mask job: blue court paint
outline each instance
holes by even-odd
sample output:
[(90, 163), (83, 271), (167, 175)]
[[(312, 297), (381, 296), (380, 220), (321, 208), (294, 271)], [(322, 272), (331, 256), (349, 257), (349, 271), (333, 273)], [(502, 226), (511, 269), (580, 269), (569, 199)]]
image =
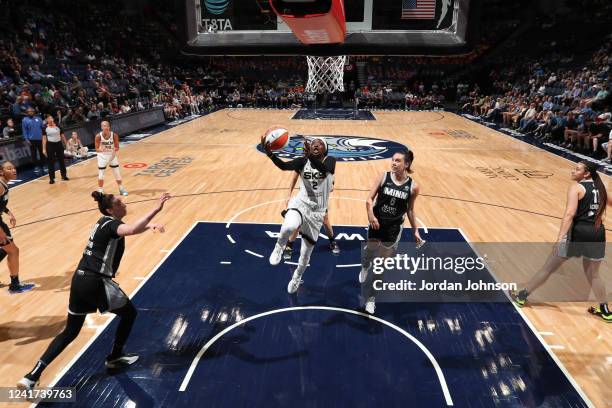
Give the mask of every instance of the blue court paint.
[(295, 120), (299, 119), (300, 120), (376, 120), (375, 116), (368, 110), (364, 110), (344, 109), (338, 108), (336, 109), (301, 109), (291, 118)]
[[(440, 383), (431, 362), (417, 345), (390, 327), (362, 316), (330, 310), (295, 310), (259, 318), (238, 326), (219, 338), (198, 363), (185, 391), (179, 393), (179, 388), (194, 358), (206, 343), (219, 332), (245, 318), (276, 309), (314, 305), (359, 310), (358, 268), (337, 268), (359, 262), (361, 240), (367, 235), (364, 227), (335, 227), (342, 253), (334, 257), (323, 238), (317, 245), (297, 295), (288, 295), (285, 288), (294, 267), (284, 264), (272, 268), (266, 261), (280, 226), (269, 224), (243, 224), (199, 223), (133, 298), (140, 314), (125, 350), (141, 354), (141, 360), (127, 371), (109, 372), (103, 368), (103, 361), (111, 346), (117, 321), (113, 321), (81, 356), (56, 385), (77, 387), (77, 406), (137, 406), (252, 407), (328, 407), (332, 406), (393, 407), (446, 407)], [(443, 370), (455, 407), (519, 407), (530, 406), (587, 407), (585, 403), (510, 303), (379, 303), (375, 315), (401, 328), (420, 341), (431, 353)], [(431, 242), (463, 242), (463, 236), (455, 229), (432, 229), (425, 238)], [(263, 259), (252, 256), (245, 250), (266, 255)], [(404, 239), (409, 242), (410, 232), (407, 228)], [(236, 243), (229, 242), (226, 234), (231, 234)]]

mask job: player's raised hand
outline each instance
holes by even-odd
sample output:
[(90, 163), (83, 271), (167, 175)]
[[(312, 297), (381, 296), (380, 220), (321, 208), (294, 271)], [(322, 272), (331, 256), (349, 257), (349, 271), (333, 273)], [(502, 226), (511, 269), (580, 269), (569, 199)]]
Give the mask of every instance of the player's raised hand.
[(169, 194), (171, 193), (163, 193), (160, 197), (158, 201), (158, 211), (160, 211), (163, 209), (165, 202), (169, 200), (169, 199), (173, 197)]
[(266, 137), (264, 134), (261, 138), (261, 145), (264, 151), (268, 153), (271, 153), (271, 151), (270, 147), (268, 143), (267, 144), (265, 139)]
[(304, 143), (304, 147), (303, 147), (305, 155), (308, 156), (310, 154), (310, 150), (311, 144), (309, 140), (307, 139), (305, 139)]

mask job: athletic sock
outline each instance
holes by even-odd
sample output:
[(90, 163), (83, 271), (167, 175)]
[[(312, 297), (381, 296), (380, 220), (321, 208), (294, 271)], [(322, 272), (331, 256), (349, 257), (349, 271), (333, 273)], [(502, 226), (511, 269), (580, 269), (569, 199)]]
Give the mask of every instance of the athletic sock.
[(526, 300), (528, 296), (528, 293), (526, 289), (523, 289), (518, 292), (517, 297), (521, 300)]
[(19, 277), (17, 276), (11, 276), (11, 286), (19, 286), (20, 284)]
[(287, 247), (291, 249), (293, 248), (294, 241), (287, 241), (286, 246)]
[(610, 313), (610, 311), (607, 302), (605, 303), (601, 303), (600, 305), (600, 309), (601, 313), (605, 315), (609, 315)]
[(46, 367), (46, 365), (42, 360), (38, 360), (38, 361), (33, 369), (27, 374), (26, 373), (26, 378), (27, 378), (33, 381), (38, 381), (43, 371)]

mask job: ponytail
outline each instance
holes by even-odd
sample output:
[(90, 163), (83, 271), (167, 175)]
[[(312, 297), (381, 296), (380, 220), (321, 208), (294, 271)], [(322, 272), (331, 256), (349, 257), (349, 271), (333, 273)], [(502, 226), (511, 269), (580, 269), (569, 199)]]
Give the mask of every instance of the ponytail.
[(607, 193), (605, 185), (601, 179), (600, 175), (597, 171), (597, 165), (593, 163), (580, 162), (584, 165), (591, 175), (592, 181), (593, 179), (594, 187), (598, 190), (599, 196), (599, 207), (596, 214), (595, 221), (595, 227), (598, 229), (602, 224), (603, 217), (605, 213), (607, 205)]
[(112, 207), (114, 199), (114, 194), (105, 194), (98, 191), (95, 191), (90, 194), (98, 204), (98, 207), (101, 213), (105, 215), (111, 215), (108, 211)]

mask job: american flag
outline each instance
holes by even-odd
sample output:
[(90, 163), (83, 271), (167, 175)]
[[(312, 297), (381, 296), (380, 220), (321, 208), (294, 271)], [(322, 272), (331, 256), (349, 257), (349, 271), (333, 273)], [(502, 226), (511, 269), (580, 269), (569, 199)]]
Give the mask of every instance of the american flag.
[(435, 14), (436, 0), (402, 0), (402, 8), (401, 19), (435, 19)]

